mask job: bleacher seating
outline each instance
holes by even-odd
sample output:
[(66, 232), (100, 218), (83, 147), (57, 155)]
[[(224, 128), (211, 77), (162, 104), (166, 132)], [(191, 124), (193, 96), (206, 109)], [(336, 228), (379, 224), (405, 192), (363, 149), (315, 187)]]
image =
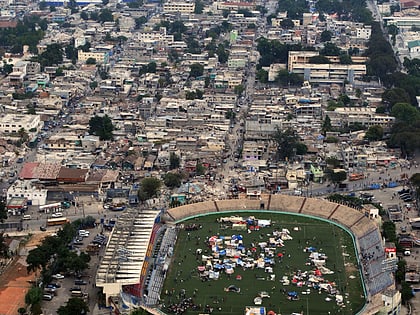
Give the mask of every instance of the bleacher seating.
[(262, 202), (267, 206), (266, 210), (296, 213), (326, 218), (350, 229), (356, 238), (360, 256), (359, 258), (368, 293), (371, 296), (383, 291), (394, 283), (394, 281), (391, 273), (383, 268), (384, 250), (381, 241), (381, 235), (376, 225), (367, 217), (362, 212), (344, 205), (337, 206), (337, 204), (325, 200), (284, 195), (270, 195), (270, 204), (267, 197), (262, 200), (237, 199), (216, 201), (194, 204), (167, 210), (171, 214), (165, 218), (169, 221), (178, 221), (186, 217), (190, 217), (198, 214), (214, 212), (226, 212), (246, 210), (259, 210)]
[(294, 197), (283, 195), (273, 195), (271, 199), (270, 205), (270, 209), (267, 210), (278, 211), (293, 212), (298, 213), (305, 199), (304, 197)]
[(303, 205), (301, 213), (304, 214), (321, 217), (324, 218), (328, 218), (333, 211), (336, 207), (336, 204), (330, 202), (324, 201), (320, 202), (320, 200), (315, 199), (311, 198), (307, 198), (304, 205)]

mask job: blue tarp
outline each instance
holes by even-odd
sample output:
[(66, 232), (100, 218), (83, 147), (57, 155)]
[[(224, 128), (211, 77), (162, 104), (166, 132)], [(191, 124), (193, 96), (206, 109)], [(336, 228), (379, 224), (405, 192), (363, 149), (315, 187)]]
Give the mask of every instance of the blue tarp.
[(369, 188), (372, 189), (380, 189), (380, 184), (376, 183), (374, 183), (370, 185)]

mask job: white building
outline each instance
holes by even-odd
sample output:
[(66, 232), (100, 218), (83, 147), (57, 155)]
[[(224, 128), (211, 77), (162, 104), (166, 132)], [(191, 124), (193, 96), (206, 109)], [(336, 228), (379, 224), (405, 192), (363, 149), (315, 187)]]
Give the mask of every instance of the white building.
[(362, 39), (369, 40), (371, 35), (371, 26), (369, 25), (365, 25), (362, 27), (358, 27), (356, 30), (356, 36), (358, 39)]
[(34, 134), (38, 133), (41, 129), (43, 124), (40, 119), (40, 115), (33, 115), (11, 114), (6, 114), (0, 117), (0, 134), (7, 135), (13, 134), (17, 134), (22, 127), (26, 132), (31, 133), (33, 132)]
[(7, 191), (7, 198), (9, 199), (13, 197), (26, 197), (28, 201), (33, 205), (37, 206), (46, 204), (48, 189), (40, 189), (35, 186), (33, 181), (27, 180), (16, 180), (14, 184), (9, 187)]

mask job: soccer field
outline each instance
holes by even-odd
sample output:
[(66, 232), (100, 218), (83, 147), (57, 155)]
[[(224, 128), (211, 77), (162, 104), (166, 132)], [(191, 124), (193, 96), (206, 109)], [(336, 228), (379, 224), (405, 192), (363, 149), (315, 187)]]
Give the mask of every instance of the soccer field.
[[(253, 215), (257, 219), (271, 220), (271, 226), (261, 227), (258, 231), (234, 230), (231, 225), (216, 222), (222, 215), (211, 215), (196, 218), (182, 223), (171, 264), (168, 270), (164, 287), (161, 294), (162, 309), (167, 313), (176, 313), (176, 309), (186, 309), (185, 314), (207, 314), (212, 310), (214, 314), (245, 314), (245, 306), (265, 307), (267, 312), (272, 311), (278, 314), (302, 313), (307, 314), (356, 314), (365, 304), (361, 280), (358, 270), (352, 238), (347, 232), (331, 223), (305, 217), (284, 214), (261, 212), (234, 213), (245, 218)], [(216, 247), (220, 253), (229, 248), (226, 244), (233, 234), (240, 237), (244, 248), (239, 261), (256, 261), (264, 253), (265, 262), (264, 266), (249, 268), (235, 264), (229, 275), (226, 269), (215, 269), (216, 260), (203, 260), (203, 255), (208, 257), (213, 255)], [(312, 282), (297, 277), (305, 273), (312, 274), (317, 269), (308, 259), (312, 251), (327, 255), (325, 267), (334, 273), (322, 274), (323, 284), (330, 283), (333, 289), (328, 292)], [(293, 239), (283, 241), (283, 246), (266, 246), (272, 250), (264, 250), (258, 244), (269, 242), (272, 232), (287, 229)], [(219, 255), (218, 265), (228, 265), (239, 256)], [(208, 243), (210, 237), (214, 239), (225, 239), (212, 248)], [(335, 288), (343, 298), (343, 303), (337, 305)], [(194, 223), (199, 229), (186, 232), (185, 227)], [(255, 305), (255, 299), (263, 292), (261, 305)], [(213, 276), (202, 277), (208, 270)], [(286, 276), (290, 283), (282, 281)], [(206, 271), (198, 271), (199, 266)], [(218, 279), (212, 279), (214, 275), (218, 275)], [(294, 275), (297, 280), (293, 283)], [(224, 290), (230, 287), (229, 291)]]

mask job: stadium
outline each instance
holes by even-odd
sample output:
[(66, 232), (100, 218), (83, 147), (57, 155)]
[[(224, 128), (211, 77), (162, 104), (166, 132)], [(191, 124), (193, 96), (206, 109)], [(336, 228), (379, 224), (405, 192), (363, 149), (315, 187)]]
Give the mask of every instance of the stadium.
[(352, 236), (354, 248), (357, 254), (357, 269), (362, 280), (365, 304), (356, 314), (374, 314), (378, 312), (394, 312), (399, 310), (401, 303), (400, 295), (395, 289), (393, 273), (396, 261), (394, 257), (387, 257), (378, 227), (366, 214), (352, 208), (321, 199), (281, 195), (267, 195), (258, 200), (244, 199), (220, 200), (184, 205), (180, 207), (157, 211), (149, 210), (145, 211), (130, 210), (120, 216), (118, 223), (112, 232), (105, 254), (97, 273), (96, 286), (102, 287), (108, 304), (113, 307), (118, 308), (121, 313), (127, 312), (131, 309), (141, 307), (153, 314), (166, 314), (159, 308), (167, 270), (170, 269), (172, 252), (178, 236), (177, 225), (188, 220), (214, 214), (229, 216), (239, 212), (259, 213), (288, 214), (303, 218), (314, 218), (330, 223), (343, 229)]

